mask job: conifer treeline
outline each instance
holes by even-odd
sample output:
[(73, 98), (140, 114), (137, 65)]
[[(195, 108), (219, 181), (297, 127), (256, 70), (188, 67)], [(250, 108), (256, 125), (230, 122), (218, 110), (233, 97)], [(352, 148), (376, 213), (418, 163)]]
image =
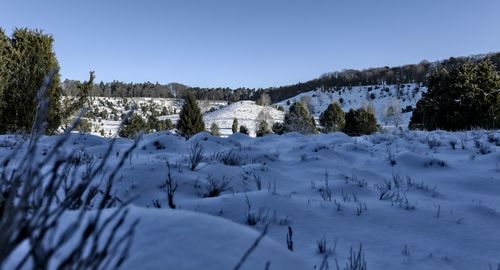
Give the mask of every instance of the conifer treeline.
[[(468, 61), (477, 62), (488, 56), (499, 71), (500, 69), (500, 53), (494, 53), (483, 56), (451, 58), (447, 60), (431, 63), (427, 61), (423, 61), (418, 64), (413, 64), (395, 67), (383, 67), (360, 70), (351, 69), (322, 74), (319, 78), (308, 81), (286, 86), (263, 88), (243, 88), (231, 89), (226, 87), (212, 88), (189, 87), (183, 84), (175, 83), (164, 85), (157, 83), (125, 83), (117, 81), (95, 84), (90, 94), (94, 96), (137, 97), (170, 97), (184, 98), (188, 92), (193, 93), (198, 100), (223, 100), (233, 102), (244, 100), (258, 100), (263, 93), (268, 93), (273, 103), (290, 98), (304, 92), (316, 89), (334, 90), (340, 87), (348, 86), (394, 84), (403, 83), (426, 83), (427, 78), (437, 67), (451, 67), (463, 64)], [(63, 84), (64, 93), (71, 95), (76, 92), (77, 81), (65, 80)]]

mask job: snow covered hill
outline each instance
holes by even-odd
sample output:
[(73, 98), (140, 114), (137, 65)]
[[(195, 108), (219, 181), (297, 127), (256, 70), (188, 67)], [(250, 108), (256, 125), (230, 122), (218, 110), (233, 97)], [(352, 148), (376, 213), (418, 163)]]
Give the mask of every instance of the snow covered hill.
[[(268, 260), (272, 269), (317, 269), (325, 256), (319, 252), (319, 245), (326, 246), (330, 268), (334, 270), (336, 261), (342, 269), (349, 257), (351, 246), (355, 252), (361, 246), (369, 269), (487, 269), (500, 263), (498, 255), (500, 239), (500, 131), (441, 132), (395, 131), (360, 137), (349, 137), (341, 133), (304, 136), (296, 133), (253, 138), (240, 134), (222, 138), (200, 133), (188, 140), (170, 133), (155, 133), (146, 135), (118, 173), (112, 193), (122, 200), (133, 199), (130, 219), (138, 218), (140, 222), (125, 269), (231, 269), (263, 228), (270, 225), (267, 237), (252, 254), (244, 269), (264, 269)], [(112, 140), (88, 135), (73, 134), (61, 151), (87, 157), (79, 166), (83, 169), (104, 154)], [(171, 177), (178, 185), (174, 198), (177, 210), (168, 210), (165, 187), (168, 160), (171, 167)], [(0, 136), (0, 157), (7, 157), (13, 150), (12, 146), (24, 142), (22, 137)], [(119, 138), (114, 146), (110, 167), (133, 142)], [(193, 148), (201, 149), (202, 161), (191, 171), (190, 153)], [(44, 137), (39, 143), (40, 149), (47, 149), (53, 146), (56, 137)], [(292, 230), (293, 251), (287, 251), (286, 237), (289, 225)], [(165, 209), (150, 209), (155, 205)]]
[(219, 126), (222, 136), (228, 136), (232, 134), (232, 124), (235, 117), (238, 121), (238, 124), (246, 126), (249, 130), (251, 136), (255, 136), (256, 127), (259, 121), (259, 117), (267, 121), (270, 128), (274, 122), (282, 122), (285, 113), (269, 106), (261, 106), (252, 101), (239, 101), (226, 106), (212, 112), (209, 112), (204, 115), (204, 121), (208, 131), (211, 125), (214, 121)]
[[(414, 108), (417, 101), (421, 98), (422, 94), (427, 91), (426, 87), (416, 84), (405, 84), (398, 87), (398, 85), (375, 85), (367, 86), (345, 87), (330, 91), (319, 89), (312, 91), (302, 93), (292, 98), (276, 103), (276, 105), (282, 106), (287, 110), (294, 101), (304, 101), (313, 115), (317, 117), (333, 102), (338, 102), (346, 113), (350, 108), (355, 109), (372, 104), (374, 106), (378, 122), (383, 126), (388, 126), (392, 124), (385, 121), (384, 110), (396, 100), (399, 104), (400, 110), (405, 109), (409, 106)], [(402, 114), (401, 126), (407, 126), (411, 117), (412, 112), (407, 112)]]
[[(92, 123), (92, 130), (91, 134), (104, 137), (113, 137), (117, 134), (123, 115), (130, 111), (133, 106), (135, 106), (135, 113), (145, 118), (153, 113), (157, 114), (160, 120), (171, 119), (174, 124), (178, 119), (178, 115), (184, 102), (182, 99), (164, 98), (137, 97), (131, 98), (104, 97), (90, 97), (90, 111), (94, 118), (86, 118)], [(213, 101), (203, 100), (198, 102), (199, 107), (203, 113), (220, 108), (228, 104), (224, 101)]]
[[(405, 84), (403, 85), (382, 85), (345, 87), (334, 90), (325, 90), (319, 89), (303, 93), (289, 99), (276, 103), (275, 107), (282, 106), (286, 111), (294, 101), (301, 101), (305, 103), (316, 119), (332, 102), (339, 102), (344, 110), (355, 109), (365, 106), (373, 106), (379, 124), (384, 127), (402, 126), (407, 127), (412, 114), (411, 109), (415, 107), (416, 103), (427, 90), (426, 87), (416, 84)], [(92, 126), (91, 134), (106, 137), (116, 136), (123, 115), (127, 113), (134, 104), (136, 107), (136, 113), (145, 118), (154, 113), (161, 120), (169, 119), (175, 124), (178, 120), (183, 101), (179, 99), (155, 98), (125, 98), (91, 97), (90, 110), (93, 118), (88, 118)], [(246, 126), (249, 130), (251, 136), (255, 136), (256, 126), (261, 118), (266, 120), (270, 126), (275, 122), (282, 122), (285, 113), (269, 106), (265, 107), (257, 105), (252, 101), (241, 101), (229, 104), (225, 101), (209, 101), (203, 100), (198, 102), (206, 125), (206, 129), (210, 130), (211, 123), (215, 123), (219, 126), (222, 136), (228, 136), (232, 134), (231, 127), (234, 118), (238, 119), (238, 124)], [(391, 122), (384, 113), (390, 105), (397, 107), (397, 111), (403, 111), (398, 123)]]

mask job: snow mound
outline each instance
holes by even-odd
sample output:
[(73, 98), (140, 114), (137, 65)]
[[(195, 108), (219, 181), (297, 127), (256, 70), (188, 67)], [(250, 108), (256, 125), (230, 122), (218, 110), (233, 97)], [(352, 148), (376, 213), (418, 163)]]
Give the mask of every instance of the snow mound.
[[(259, 236), (260, 232), (224, 219), (190, 211), (163, 209), (152, 209), (130, 206), (129, 220), (137, 219), (140, 221), (136, 229), (129, 257), (122, 268), (131, 270), (142, 269), (202, 269), (206, 270), (233, 269), (247, 250)], [(305, 264), (294, 256), (282, 245), (269, 238), (265, 237), (244, 263), (242, 269), (264, 269), (268, 260), (273, 269), (306, 269)]]

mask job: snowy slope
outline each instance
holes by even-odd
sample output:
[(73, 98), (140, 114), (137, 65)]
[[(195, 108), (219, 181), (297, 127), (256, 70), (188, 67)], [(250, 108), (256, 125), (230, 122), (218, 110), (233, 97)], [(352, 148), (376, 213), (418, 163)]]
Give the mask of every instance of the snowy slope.
[(223, 136), (227, 136), (232, 134), (232, 124), (235, 117), (238, 121), (238, 124), (246, 126), (249, 130), (251, 136), (255, 136), (255, 132), (258, 121), (259, 114), (264, 114), (270, 128), (274, 122), (279, 122), (283, 121), (284, 113), (272, 107), (256, 105), (254, 101), (238, 101), (215, 111), (206, 113), (203, 118), (208, 131), (212, 123), (214, 122), (218, 125)]
[[(305, 136), (292, 132), (282, 136), (270, 135), (255, 139), (239, 133), (222, 139), (202, 132), (189, 140), (167, 133), (147, 134), (120, 172), (113, 193), (123, 200), (133, 198), (132, 216), (141, 220), (126, 269), (156, 269), (160, 268), (191, 269), (230, 269), (263, 227), (269, 223), (268, 239), (258, 247), (247, 269), (263, 269), (267, 258), (271, 258), (271, 269), (313, 269), (320, 264), (323, 257), (317, 250), (317, 241), (324, 237), (330, 252), (329, 261), (330, 269), (335, 269), (335, 260), (342, 267), (346, 263), (350, 248), (362, 244), (368, 269), (487, 269), (500, 263), (498, 255), (500, 239), (500, 132), (473, 131), (453, 133), (438, 131), (432, 132), (395, 131), (388, 133), (357, 137), (349, 137), (341, 133)], [(101, 157), (111, 140), (93, 136), (74, 134), (63, 151), (82, 151), (93, 157)], [(147, 210), (155, 201), (168, 209), (164, 184), (167, 159), (171, 165), (172, 178), (180, 185), (174, 197), (178, 210)], [(189, 168), (188, 148), (197, 143), (203, 147), (204, 160), (193, 172)], [(12, 136), (0, 136), (0, 157), (6, 157), (14, 140)], [(208, 197), (210, 183), (229, 185), (218, 196)], [(294, 252), (286, 251), (287, 225), (293, 229)], [(119, 139), (115, 147), (118, 154), (132, 144), (131, 140)], [(42, 149), (53, 145), (54, 137), (46, 137), (40, 142)], [(248, 225), (249, 216), (256, 218), (257, 225)], [(218, 216), (212, 218), (189, 211)]]
[[(375, 85), (367, 86), (345, 87), (329, 91), (319, 89), (312, 91), (302, 93), (292, 98), (276, 103), (276, 105), (282, 106), (287, 110), (293, 102), (305, 99), (312, 114), (317, 117), (333, 102), (339, 102), (340, 99), (344, 99), (341, 105), (344, 111), (351, 109), (357, 109), (363, 106), (371, 104), (375, 107), (376, 116), (378, 121), (382, 126), (386, 126), (383, 114), (385, 108), (396, 98), (399, 102), (400, 108), (403, 109), (409, 106), (415, 107), (417, 101), (421, 98), (422, 94), (427, 91), (426, 87), (415, 84), (406, 84), (400, 88), (400, 95), (398, 96), (398, 85)], [(411, 112), (403, 114), (402, 121), (402, 126), (407, 126), (411, 117)], [(371, 97), (372, 93), (375, 98)]]
[[(91, 134), (101, 136), (101, 129), (104, 133), (104, 137), (112, 137), (116, 136), (123, 115), (130, 111), (133, 106), (135, 106), (135, 113), (145, 118), (154, 111), (159, 115), (158, 119), (162, 120), (171, 119), (174, 124), (178, 119), (178, 115), (184, 102), (182, 99), (164, 98), (135, 97), (131, 98), (106, 97), (90, 97), (90, 111), (101, 113), (105, 112), (105, 117), (98, 116), (93, 119), (86, 119), (91, 122), (93, 127)], [(203, 100), (197, 103), (203, 113), (220, 108), (228, 104), (224, 101), (213, 101)]]

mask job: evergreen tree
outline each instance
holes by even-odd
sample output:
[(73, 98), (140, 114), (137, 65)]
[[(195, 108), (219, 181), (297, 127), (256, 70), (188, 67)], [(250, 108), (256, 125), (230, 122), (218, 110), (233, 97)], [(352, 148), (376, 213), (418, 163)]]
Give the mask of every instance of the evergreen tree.
[(210, 129), (211, 131), (210, 133), (214, 136), (219, 136), (221, 135), (220, 132), (218, 125), (214, 122), (211, 125)]
[(350, 109), (349, 112), (345, 116), (345, 125), (343, 131), (347, 134), (351, 136), (356, 136), (365, 134), (367, 135), (376, 132), (378, 128), (375, 116), (373, 112), (365, 108), (360, 108), (356, 110)]
[(257, 137), (261, 137), (263, 136), (271, 133), (271, 131), (269, 127), (268, 122), (264, 120), (262, 120), (258, 123), (256, 131), (256, 135)]
[(234, 133), (238, 132), (238, 121), (235, 117), (233, 120), (232, 127), (232, 132)]
[(295, 102), (290, 106), (289, 111), (285, 114), (284, 123), (285, 128), (286, 132), (298, 132), (303, 134), (307, 134), (316, 133), (317, 131), (314, 119), (310, 114), (308, 110), (302, 102)]
[[(8, 54), (9, 46), (10, 44), (9, 39), (2, 29), (0, 27), (0, 114), (3, 110), (2, 109), (4, 105), (4, 100), (3, 96), (4, 90), (7, 84), (9, 72), (8, 71), (9, 59)], [(0, 122), (0, 130), (2, 130), (2, 125)]]
[(129, 118), (125, 120), (123, 125), (121, 129), (119, 131), (119, 135), (120, 137), (131, 138), (135, 137), (139, 132), (143, 132), (147, 133), (150, 131), (148, 123), (140, 116), (136, 114), (134, 114)]
[[(4, 73), (8, 69), (10, 76), (0, 76), (0, 99), (3, 101), (0, 107), (0, 133), (17, 131), (29, 132), (33, 123), (37, 107), (36, 101), (37, 91), (41, 86), (44, 76), (52, 70), (59, 68), (58, 63), (53, 48), (53, 37), (45, 34), (38, 30), (29, 30), (25, 28), (16, 29), (9, 40), (1, 30), (0, 37), (0, 50), (2, 57), (0, 64), (0, 73)], [(47, 97), (49, 105), (47, 119), (47, 133), (54, 133), (60, 125), (62, 119), (60, 99), (61, 95), (60, 80), (58, 72), (52, 80), (51, 84), (47, 92)]]
[(283, 123), (279, 122), (275, 122), (272, 126), (272, 131), (276, 134), (281, 135), (285, 133), (285, 127)]
[(327, 132), (332, 132), (339, 131), (343, 129), (345, 124), (345, 114), (338, 103), (331, 103), (323, 113), (321, 113), (319, 120), (321, 125), (324, 127), (324, 131)]
[(496, 68), (488, 58), (476, 64), (472, 62), (458, 63), (448, 69), (442, 67), (432, 73), (428, 80), (428, 91), (418, 102), (410, 122), (410, 128), (422, 128), (428, 130), (442, 129), (455, 131), (476, 128), (498, 128), (500, 123), (500, 75)]
[(177, 127), (183, 136), (189, 138), (199, 132), (205, 131), (205, 127), (202, 116), (201, 111), (197, 104), (196, 99), (194, 95), (190, 93), (188, 93), (185, 99), (185, 101), (179, 115), (179, 120), (177, 124)]
[(249, 135), (249, 131), (247, 127), (243, 125), (241, 125), (239, 129), (239, 133), (240, 133), (244, 134)]

